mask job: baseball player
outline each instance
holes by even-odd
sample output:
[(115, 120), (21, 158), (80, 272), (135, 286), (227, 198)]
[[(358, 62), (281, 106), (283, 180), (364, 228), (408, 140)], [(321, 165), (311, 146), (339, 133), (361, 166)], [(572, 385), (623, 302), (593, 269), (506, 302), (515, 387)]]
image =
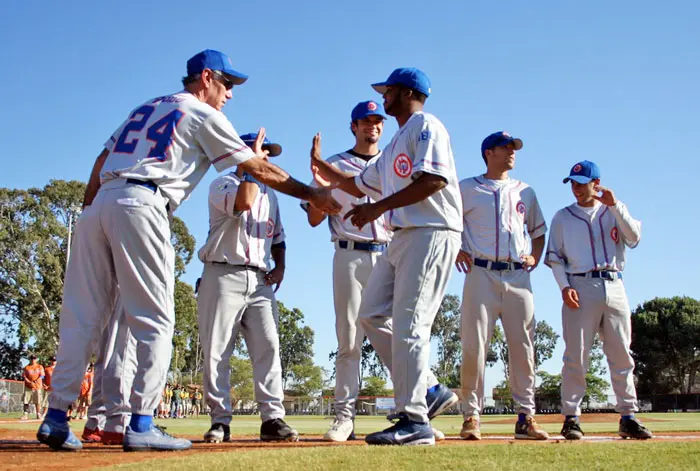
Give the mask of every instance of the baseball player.
[(461, 369), (461, 381), (464, 404), (464, 422), (460, 435), (466, 439), (480, 439), (479, 415), (483, 407), (486, 357), (497, 319), (501, 319), (509, 350), (510, 384), (514, 399), (519, 405), (518, 420), (515, 427), (515, 439), (547, 440), (548, 436), (534, 421), (535, 399), (534, 303), (529, 273), (539, 264), (545, 244), (546, 225), (534, 190), (523, 182), (510, 178), (508, 174), (515, 166), (516, 151), (523, 147), (523, 141), (504, 132), (495, 132), (484, 139), (481, 148), (482, 157), (487, 167), (486, 174), (460, 181), (464, 226), (462, 247), (456, 261), (458, 269), (466, 274), (462, 301), (461, 334), (463, 353)]
[(42, 412), (42, 401), (43, 384), (42, 379), (45, 374), (43, 366), (38, 363), (36, 355), (32, 354), (29, 358), (30, 362), (23, 370), (24, 389), (23, 402), (23, 413), (22, 420), (28, 419), (29, 409), (30, 404), (34, 404), (35, 408), (36, 418), (40, 420)]
[(153, 425), (152, 415), (165, 381), (171, 354), (174, 323), (174, 252), (171, 243), (168, 217), (188, 196), (212, 163), (219, 172), (237, 165), (260, 181), (280, 191), (305, 200), (334, 214), (341, 208), (332, 198), (329, 190), (312, 188), (297, 181), (281, 169), (267, 162), (260, 147), (264, 138), (263, 128), (253, 150), (244, 144), (221, 110), (232, 96), (231, 87), (244, 83), (248, 77), (233, 69), (229, 58), (220, 51), (206, 50), (189, 59), (182, 91), (150, 100), (137, 107), (109, 139), (94, 165), (88, 186), (90, 199), (76, 226), (72, 255), (66, 273), (60, 322), (60, 342), (49, 410), (37, 434), (39, 441), (56, 449), (77, 450), (83, 446), (69, 429), (65, 411), (79, 392), (82, 373), (92, 352), (91, 345), (100, 335), (105, 316), (112, 312), (117, 291), (122, 294), (126, 323), (137, 342), (137, 371), (130, 399), (133, 414), (124, 436), (124, 450), (179, 450), (191, 447), (190, 441), (172, 437)]
[(49, 360), (48, 365), (44, 367), (44, 374), (43, 385), (44, 389), (43, 393), (42, 410), (42, 414), (46, 413), (48, 406), (48, 399), (50, 395), (52, 387), (51, 386), (51, 381), (53, 373), (56, 363), (56, 358), (52, 356)]
[(369, 163), (359, 175), (346, 174), (320, 159), (320, 134), (315, 137), (312, 152), (312, 170), (317, 180), (331, 181), (345, 191), (357, 197), (381, 193), (383, 198), (378, 201), (357, 205), (344, 216), (360, 229), (386, 213), (386, 223), (394, 233), (393, 239), (377, 261), (363, 291), (359, 314), (362, 327), (384, 363), (391, 371), (395, 394), (397, 423), (385, 430), (368, 435), (365, 441), (370, 444), (414, 445), (433, 445), (436, 438), (428, 421), (458, 401), (457, 396), (446, 387), (437, 383), (428, 366), (430, 330), (451, 274), (451, 265), (459, 250), (461, 226), (461, 203), (454, 161), (447, 131), (436, 117), (422, 111), (425, 101), (430, 93), (430, 81), (423, 72), (415, 68), (395, 69), (386, 81), (373, 84), (373, 88), (383, 95), (385, 112), (396, 118), (400, 128), (377, 160)]
[[(336, 417), (323, 439), (339, 442), (354, 438), (355, 405), (359, 391), (361, 351), (365, 334), (358, 317), (358, 313), (362, 292), (379, 257), (386, 247), (391, 237), (391, 232), (387, 229), (383, 215), (360, 229), (353, 226), (350, 221), (339, 215), (329, 217), (329, 226), (335, 250), (333, 261), (333, 289), (338, 349), (336, 361), (335, 408)], [(381, 106), (372, 100), (356, 104), (351, 113), (351, 130), (356, 140), (352, 149), (331, 156), (327, 162), (346, 174), (358, 175), (372, 161), (379, 157), (378, 143), (382, 133), (385, 117)], [(336, 189), (331, 193), (342, 206), (341, 214), (345, 214), (356, 205), (381, 199), (381, 193), (360, 198)], [(302, 208), (306, 209), (309, 224), (313, 227), (317, 226), (326, 218), (326, 214), (302, 202)]]
[[(256, 399), (259, 405), (262, 422), (259, 438), (264, 441), (298, 441), (298, 432), (284, 422), (285, 410), (283, 406), (282, 370), (279, 350), (278, 317), (273, 286), (279, 287), (284, 277), (285, 265), (285, 236), (276, 195), (267, 185), (261, 184), (239, 166), (236, 171), (220, 177), (212, 182), (209, 193), (209, 216), (210, 228), (207, 240), (197, 254), (204, 265), (197, 298), (199, 328), (204, 360), (203, 380), (205, 397), (211, 411), (211, 428), (203, 435), (206, 442), (230, 441), (229, 425), (232, 417), (230, 394), (230, 359), (238, 332), (243, 334), (252, 364)], [(278, 156), (282, 151), (281, 146), (266, 139), (261, 147), (271, 157)], [(248, 134), (240, 137), (247, 144), (252, 146), (259, 136)]]
[(600, 185), (600, 170), (594, 162), (583, 161), (574, 165), (564, 183), (570, 183), (576, 203), (559, 210), (553, 218), (545, 262), (551, 269), (562, 293), (562, 321), (565, 349), (563, 360), (561, 393), (562, 401), (562, 413), (565, 417), (562, 434), (567, 440), (580, 439), (583, 435), (579, 422), (580, 406), (586, 390), (586, 375), (590, 352), (596, 333), (600, 334), (609, 366), (613, 389), (617, 399), (617, 410), (621, 415), (618, 434), (624, 438), (647, 439), (654, 435), (634, 416), (638, 406), (633, 375), (634, 361), (630, 354), (631, 332), (631, 312), (622, 279), (626, 247), (635, 248), (641, 237), (641, 223), (632, 218), (624, 204), (617, 199), (613, 191)]

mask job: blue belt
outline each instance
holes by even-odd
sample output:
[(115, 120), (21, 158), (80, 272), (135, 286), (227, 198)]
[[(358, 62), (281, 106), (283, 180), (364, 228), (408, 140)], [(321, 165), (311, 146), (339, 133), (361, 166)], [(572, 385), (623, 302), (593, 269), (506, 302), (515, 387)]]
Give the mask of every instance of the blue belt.
[(622, 279), (622, 272), (617, 271), (601, 270), (597, 270), (589, 272), (581, 273), (573, 273), (572, 276), (598, 278), (610, 281), (613, 281), (617, 279)]
[(372, 243), (358, 242), (351, 242), (344, 240), (339, 240), (338, 243), (340, 248), (347, 249), (351, 245), (352, 245), (351, 249), (372, 252), (383, 252), (387, 245), (385, 244)]
[(523, 268), (522, 263), (518, 262), (496, 262), (478, 258), (474, 259), (474, 265), (484, 268), (497, 271), (512, 270), (519, 270)]

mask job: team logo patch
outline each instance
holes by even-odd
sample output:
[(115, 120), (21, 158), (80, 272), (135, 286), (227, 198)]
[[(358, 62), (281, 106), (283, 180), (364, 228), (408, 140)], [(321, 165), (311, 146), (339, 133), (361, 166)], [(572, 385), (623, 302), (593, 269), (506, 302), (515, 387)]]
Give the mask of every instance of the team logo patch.
[(521, 201), (519, 201), (516, 206), (516, 211), (524, 218), (526, 213), (526, 209), (525, 204)]
[(273, 219), (269, 218), (267, 222), (266, 229), (266, 237), (268, 238), (272, 238), (274, 233), (274, 227), (275, 225)]
[(394, 169), (396, 174), (401, 178), (405, 178), (411, 175), (413, 167), (412, 161), (406, 154), (402, 153), (397, 156), (394, 161)]
[(581, 171), (582, 170), (582, 166), (580, 164), (577, 164), (573, 167), (572, 171), (573, 173), (577, 173)]
[(619, 232), (617, 227), (613, 227), (610, 234), (613, 241), (616, 243), (619, 241)]
[(377, 108), (377, 104), (374, 102), (370, 101), (367, 107), (369, 111), (375, 111)]

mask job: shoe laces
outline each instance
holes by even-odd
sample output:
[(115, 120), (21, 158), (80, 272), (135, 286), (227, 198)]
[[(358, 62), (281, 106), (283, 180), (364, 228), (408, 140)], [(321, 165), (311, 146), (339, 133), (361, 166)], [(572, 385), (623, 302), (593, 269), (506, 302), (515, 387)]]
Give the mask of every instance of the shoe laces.
[(157, 429), (163, 436), (173, 438), (171, 435), (166, 432), (167, 427), (162, 426), (153, 424), (153, 428)]

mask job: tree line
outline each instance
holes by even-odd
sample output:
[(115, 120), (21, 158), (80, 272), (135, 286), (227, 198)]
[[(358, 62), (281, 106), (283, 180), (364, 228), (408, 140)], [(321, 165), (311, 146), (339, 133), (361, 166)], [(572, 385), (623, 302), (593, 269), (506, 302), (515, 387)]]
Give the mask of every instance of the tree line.
[[(79, 181), (52, 180), (42, 188), (20, 189), (0, 188), (0, 378), (21, 379), (22, 359), (32, 353), (44, 361), (56, 353), (64, 272), (67, 258), (69, 229), (79, 216), (85, 185)], [(632, 316), (633, 333), (632, 346), (639, 395), (699, 392), (700, 386), (700, 302), (689, 297), (654, 298), (637, 307)], [(171, 369), (174, 381), (200, 383), (203, 366), (202, 350), (198, 332), (195, 288), (181, 279), (195, 252), (196, 241), (182, 220), (174, 216), (171, 223), (172, 242), (175, 249), (175, 306), (176, 318)], [(333, 394), (331, 386), (334, 371), (327, 372), (313, 362), (314, 330), (304, 324), (304, 313), (278, 302), (280, 342), (284, 388), (288, 393), (300, 395)], [(430, 335), (437, 345), (437, 362), (432, 368), (439, 381), (458, 389), (461, 362), (460, 315), (460, 299), (453, 295), (445, 295)], [(551, 358), (560, 336), (546, 321), (538, 321), (535, 330), (535, 350), (539, 381), (538, 395), (557, 398), (561, 376), (540, 370), (542, 363)], [(389, 375), (372, 347), (365, 338), (361, 363), (361, 395), (391, 395), (386, 386)], [(242, 401), (253, 400), (252, 370), (244, 344), (239, 337), (232, 362), (232, 395)], [(598, 339), (591, 355), (587, 395), (599, 401), (608, 389), (602, 344)], [(496, 326), (487, 360), (489, 366), (501, 363), (505, 378), (495, 391), (509, 397), (508, 347), (502, 329)], [(334, 360), (337, 350), (329, 354), (329, 360)]]

